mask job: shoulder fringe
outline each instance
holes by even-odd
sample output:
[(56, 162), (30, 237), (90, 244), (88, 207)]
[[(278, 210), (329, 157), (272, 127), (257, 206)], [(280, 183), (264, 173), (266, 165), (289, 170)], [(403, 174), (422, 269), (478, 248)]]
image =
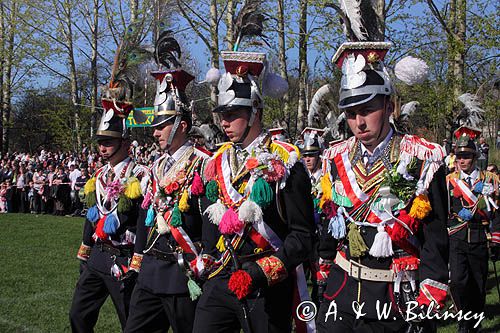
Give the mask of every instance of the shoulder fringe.
[(432, 143), (424, 139), (414, 135), (405, 135), (400, 144), (400, 154), (399, 158), (401, 163), (405, 162), (408, 163), (412, 158), (416, 158), (420, 160), (424, 161), (424, 166), (417, 184), (417, 188), (416, 195), (425, 194), (428, 189), (436, 171), (444, 164), (445, 150), (440, 144)]
[(300, 158), (300, 154), (299, 150), (295, 145), (281, 141), (275, 140), (270, 144), (270, 148), (271, 152), (279, 155), (280, 157), (288, 167), (292, 167)]
[(442, 162), (446, 154), (444, 149), (440, 144), (432, 143), (424, 139), (414, 135), (405, 135), (402, 140), (400, 144), (400, 150), (401, 154), (408, 154), (419, 159), (424, 161), (437, 162)]
[(328, 159), (329, 160), (333, 159), (336, 155), (344, 153), (347, 151), (349, 151), (353, 148), (355, 141), (355, 137), (353, 136), (346, 140), (340, 142), (327, 149), (324, 153), (324, 159)]

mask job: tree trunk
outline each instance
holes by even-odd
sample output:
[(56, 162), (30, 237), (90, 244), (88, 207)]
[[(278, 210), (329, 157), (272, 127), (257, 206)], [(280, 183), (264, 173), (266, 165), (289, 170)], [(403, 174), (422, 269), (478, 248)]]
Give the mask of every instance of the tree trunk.
[(98, 97), (98, 79), (97, 68), (98, 46), (99, 9), (100, 7), (99, 0), (94, 0), (93, 2), (94, 6), (93, 11), (93, 25), (91, 29), (92, 36), (92, 40), (91, 71), (91, 80), (92, 84), (91, 101), (91, 118), (90, 137), (92, 138), (94, 134), (94, 129), (96, 128), (96, 124)]
[(227, 49), (229, 50), (233, 50), (235, 42), (235, 38), (233, 28), (234, 17), (236, 4), (236, 1), (232, 0), (228, 0), (227, 4), (226, 23), (226, 35)]
[[(211, 0), (210, 11), (210, 37), (211, 45), (209, 46), (211, 57), (211, 65), (215, 68), (219, 68), (219, 45), (218, 38), (217, 9), (217, 0)], [(211, 85), (211, 100), (215, 102), (217, 101), (217, 87)], [(213, 118), (214, 122), (215, 124), (215, 118)]]
[(455, 28), (456, 48), (454, 56), (453, 73), (455, 79), (454, 92), (454, 99), (458, 98), (458, 96), (462, 94), (464, 90), (464, 75), (465, 73), (464, 68), (466, 52), (466, 20), (467, 0), (456, 0), (456, 26)]
[(76, 144), (75, 148), (80, 149), (81, 147), (80, 122), (80, 106), (76, 105), (79, 104), (78, 89), (78, 82), (76, 66), (74, 52), (72, 22), (72, 8), (73, 4), (71, 0), (67, 0), (64, 5), (67, 8), (64, 8), (65, 29), (64, 34), (66, 39), (67, 47), (67, 59), (69, 67), (70, 73), (71, 96), (71, 100), (73, 105), (73, 112), (74, 128)]
[(133, 23), (137, 21), (138, 16), (139, 4), (138, 0), (130, 0), (130, 22)]
[(4, 48), (5, 31), (4, 16), (5, 15), (4, 6), (0, 6), (0, 151), (4, 150), (3, 149), (3, 132), (4, 128), (3, 119), (3, 89), (4, 85), (3, 82), (4, 74), (3, 76), (4, 70), (4, 66), (5, 62), (4, 57), (5, 53)]
[(307, 89), (308, 69), (307, 60), (307, 8), (308, 0), (300, 0), (300, 9), (299, 32), (299, 98), (298, 103), (297, 124), (296, 133), (300, 133), (303, 129), (305, 125), (306, 121), (307, 113), (306, 97)]
[(4, 53), (3, 57), (5, 62), (4, 68), (3, 91), (3, 101), (2, 105), (3, 119), (3, 151), (7, 152), (9, 147), (10, 123), (11, 108), (12, 88), (12, 66), (13, 60), (14, 44), (18, 5), (14, 0), (11, 4), (9, 20), (8, 25), (9, 25), (8, 32), (5, 36), (7, 37), (6, 44), (4, 48)]
[[(278, 12), (278, 53), (280, 68), (280, 75), (289, 83), (287, 68), (286, 47), (285, 25), (284, 16), (284, 0), (277, 0)], [(290, 131), (290, 123), (291, 121), (290, 110), (289, 93), (287, 92), (283, 97), (284, 108), (283, 111), (283, 118), (288, 126), (287, 130)]]

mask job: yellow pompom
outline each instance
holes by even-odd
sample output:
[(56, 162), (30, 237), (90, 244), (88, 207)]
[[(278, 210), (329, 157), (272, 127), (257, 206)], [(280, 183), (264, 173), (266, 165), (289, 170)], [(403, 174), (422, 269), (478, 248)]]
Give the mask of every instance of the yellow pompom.
[(412, 204), (409, 215), (413, 218), (420, 220), (422, 220), (426, 217), (428, 216), (432, 209), (428, 198), (426, 194), (421, 194), (415, 198)]
[(89, 179), (84, 186), (84, 194), (87, 195), (91, 193), (96, 191), (96, 179), (97, 178), (93, 177)]
[(218, 251), (222, 253), (223, 252), (226, 250), (224, 243), (224, 237), (221, 235), (218, 242), (217, 241), (216, 247), (218, 250)]
[(138, 179), (134, 177), (130, 177), (127, 182), (126, 188), (124, 193), (127, 198), (132, 199), (136, 199), (143, 195), (142, 194), (141, 185)]
[(247, 183), (245, 180), (244, 183), (243, 181), (238, 189), (238, 193), (243, 194), (246, 188), (247, 184)]
[(322, 194), (319, 205), (320, 209), (326, 201), (332, 200), (332, 185), (330, 179), (329, 174), (326, 174), (321, 177), (320, 183), (322, 192)]
[(180, 211), (182, 212), (186, 212), (188, 211), (190, 207), (188, 203), (188, 199), (189, 197), (187, 189), (186, 191), (185, 189), (179, 201), (178, 206)]

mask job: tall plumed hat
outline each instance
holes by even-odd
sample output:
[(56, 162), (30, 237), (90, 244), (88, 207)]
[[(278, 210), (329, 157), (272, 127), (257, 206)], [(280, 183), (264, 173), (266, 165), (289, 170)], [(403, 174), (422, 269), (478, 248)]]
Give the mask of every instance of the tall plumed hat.
[(151, 60), (151, 54), (140, 46), (141, 31), (136, 24), (132, 24), (127, 29), (115, 55), (110, 80), (108, 85), (102, 87), (102, 99), (101, 99), (103, 110), (102, 117), (96, 132), (97, 139), (116, 138), (128, 138), (128, 132), (126, 126), (126, 119), (132, 111), (136, 122), (143, 123), (147, 118), (140, 110), (134, 109), (134, 106), (140, 103), (140, 99), (143, 95), (144, 84), (142, 66), (146, 63)]
[(236, 38), (233, 51), (223, 51), (221, 55), (226, 72), (220, 75), (217, 69), (211, 69), (207, 74), (206, 81), (218, 85), (217, 107), (212, 111), (217, 113), (228, 112), (244, 107), (252, 110), (251, 124), (258, 109), (262, 109), (264, 105), (263, 96), (278, 98), (282, 97), (288, 89), (288, 84), (283, 78), (269, 71), (269, 67), (266, 61), (266, 54), (258, 52), (239, 52), (239, 48), (245, 38), (256, 37), (263, 37), (262, 33), (264, 16), (260, 13), (260, 0), (246, 0), (241, 8), (233, 25)]
[(322, 129), (314, 128), (310, 127), (306, 127), (301, 134), (302, 139), (302, 143), (299, 148), (303, 156), (320, 154), (324, 147), (324, 141), (323, 136), (326, 130)]
[(186, 116), (191, 117), (191, 111), (190, 103), (185, 93), (186, 86), (195, 78), (183, 69), (178, 59), (181, 57), (181, 50), (177, 41), (173, 36), (172, 31), (168, 30), (161, 33), (155, 44), (155, 60), (160, 69), (151, 73), (156, 80), (156, 94), (154, 104), (154, 119), (151, 126), (154, 127), (175, 119), (179, 123), (181, 116)]
[(455, 146), (455, 155), (470, 153), (477, 155), (477, 148), (474, 139), (481, 134), (481, 130), (471, 127), (466, 126), (462, 126), (456, 130), (454, 134), (457, 140)]
[(340, 93), (338, 107), (342, 109), (366, 103), (371, 100), (377, 95), (391, 95), (394, 91), (389, 74), (383, 62), (385, 56), (392, 44), (388, 42), (348, 42), (341, 45), (333, 57), (332, 61), (342, 70), (342, 77), (340, 87)]

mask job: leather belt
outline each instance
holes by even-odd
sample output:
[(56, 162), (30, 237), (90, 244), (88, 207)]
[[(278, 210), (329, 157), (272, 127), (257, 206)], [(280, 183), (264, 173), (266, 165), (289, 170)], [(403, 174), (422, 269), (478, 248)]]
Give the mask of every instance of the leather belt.
[(188, 261), (190, 261), (194, 259), (196, 257), (192, 254), (185, 253), (171, 252), (166, 252), (159, 250), (155, 248), (151, 248), (148, 252), (145, 253), (146, 255), (150, 255), (160, 260), (168, 262), (178, 262), (178, 256), (181, 255)]
[(374, 269), (368, 267), (358, 263), (352, 260), (348, 260), (341, 255), (338, 251), (334, 262), (352, 277), (357, 280), (363, 280), (381, 282), (394, 282), (394, 274), (392, 270)]
[(96, 243), (96, 245), (101, 251), (109, 253), (116, 256), (126, 257), (130, 257), (132, 256), (133, 248), (131, 247), (115, 247), (107, 243), (106, 243), (99, 240)]
[(240, 264), (242, 264), (246, 262), (252, 262), (275, 253), (275, 251), (273, 250), (266, 250), (257, 253), (248, 255), (244, 255), (238, 256), (238, 260)]

